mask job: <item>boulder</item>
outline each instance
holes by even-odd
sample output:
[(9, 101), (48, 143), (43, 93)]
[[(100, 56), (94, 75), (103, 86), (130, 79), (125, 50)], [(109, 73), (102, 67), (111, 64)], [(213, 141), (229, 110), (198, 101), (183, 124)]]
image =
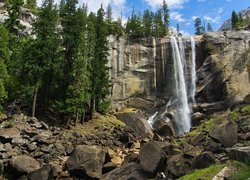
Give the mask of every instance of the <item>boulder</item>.
[(11, 141), (13, 138), (17, 138), (20, 137), (20, 132), (17, 128), (13, 127), (11, 128), (0, 128), (0, 140), (2, 143), (11, 142)]
[(53, 179), (53, 170), (51, 166), (51, 165), (48, 164), (44, 164), (41, 168), (37, 170), (32, 172), (28, 175), (29, 179), (30, 180), (49, 180)]
[(163, 137), (175, 135), (175, 132), (174, 127), (171, 120), (168, 118), (164, 118), (166, 119), (162, 119), (157, 121), (153, 124), (153, 127), (156, 133), (161, 136)]
[(213, 153), (208, 151), (206, 151), (201, 154), (195, 157), (193, 161), (193, 167), (197, 169), (202, 169), (208, 167), (216, 162), (216, 159)]
[(71, 175), (75, 177), (86, 178), (100, 178), (102, 174), (102, 166), (105, 160), (105, 152), (101, 149), (99, 147), (93, 146), (82, 145), (78, 145), (67, 160), (65, 166), (66, 164), (66, 168), (70, 173)]
[(156, 141), (150, 141), (150, 142), (145, 144), (141, 147), (139, 156), (140, 162), (141, 167), (146, 171), (152, 174), (154, 174), (157, 172), (159, 172), (165, 169), (166, 157), (166, 156), (161, 147)]
[(240, 147), (230, 148), (226, 148), (227, 155), (232, 159), (235, 160), (245, 162), (245, 161), (249, 161), (250, 159), (250, 146), (246, 146), (248, 147)]
[(204, 132), (202, 132), (192, 138), (190, 142), (192, 145), (197, 146), (201, 146), (205, 143), (206, 137), (206, 133)]
[(102, 180), (126, 180), (131, 179), (138, 180), (142, 180), (149, 179), (146, 176), (144, 171), (142, 167), (139, 165), (133, 162), (126, 164), (122, 166), (119, 168), (117, 168), (106, 174), (101, 177)]
[(231, 147), (235, 144), (237, 143), (238, 139), (237, 129), (235, 124), (231, 122), (227, 121), (224, 121), (219, 125), (212, 129), (209, 133), (210, 137), (216, 140), (221, 143), (224, 147)]
[(195, 157), (201, 154), (202, 150), (201, 148), (197, 146), (193, 146), (189, 144), (184, 142), (183, 145), (183, 152), (185, 157)]
[(16, 156), (11, 159), (9, 163), (12, 171), (13, 171), (14, 175), (19, 176), (23, 174), (27, 174), (37, 170), (40, 168), (40, 163), (33, 158), (25, 155), (19, 155), (21, 156)]
[(167, 164), (167, 168), (165, 172), (167, 172), (164, 174), (168, 174), (166, 173), (169, 172), (173, 175), (175, 176), (173, 177), (179, 177), (184, 175), (190, 172), (192, 167), (192, 162), (188, 159), (184, 158), (184, 155), (182, 154), (178, 154), (173, 156), (168, 160)]
[(204, 148), (206, 151), (210, 151), (214, 153), (218, 153), (223, 151), (222, 146), (220, 143), (215, 142), (212, 138), (208, 137), (206, 140), (206, 143), (204, 144)]
[(137, 112), (120, 112), (115, 114), (116, 118), (122, 121), (129, 127), (132, 129), (136, 136), (141, 137), (153, 137), (153, 134), (150, 126), (147, 121), (142, 115), (142, 114), (136, 111)]

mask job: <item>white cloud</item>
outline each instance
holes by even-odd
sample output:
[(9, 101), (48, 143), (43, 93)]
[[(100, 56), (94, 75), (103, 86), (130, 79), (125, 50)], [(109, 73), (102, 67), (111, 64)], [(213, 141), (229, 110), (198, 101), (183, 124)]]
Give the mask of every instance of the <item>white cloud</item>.
[[(190, 0), (166, 0), (167, 5), (168, 3), (169, 8), (175, 9), (182, 8), (184, 3), (188, 2)], [(161, 6), (163, 1), (161, 0), (144, 0), (154, 9), (156, 9)]]
[(173, 12), (175, 11), (171, 12), (170, 13), (170, 17), (172, 20), (176, 20), (178, 22), (183, 22), (186, 20), (182, 17), (184, 16), (178, 12)]
[(200, 16), (192, 16), (191, 19), (194, 20)]
[(219, 24), (221, 20), (220, 16), (211, 17), (207, 15), (203, 16), (204, 20), (208, 20), (206, 21), (214, 23)]
[(207, 0), (196, 0), (199, 2), (205, 2)]

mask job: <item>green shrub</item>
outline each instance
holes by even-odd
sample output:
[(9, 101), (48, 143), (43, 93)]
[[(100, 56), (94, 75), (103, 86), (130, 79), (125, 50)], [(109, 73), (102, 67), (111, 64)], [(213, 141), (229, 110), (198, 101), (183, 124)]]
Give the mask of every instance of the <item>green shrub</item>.
[(15, 124), (13, 119), (11, 119), (5, 122), (5, 126), (6, 128), (10, 128), (14, 126), (14, 124)]

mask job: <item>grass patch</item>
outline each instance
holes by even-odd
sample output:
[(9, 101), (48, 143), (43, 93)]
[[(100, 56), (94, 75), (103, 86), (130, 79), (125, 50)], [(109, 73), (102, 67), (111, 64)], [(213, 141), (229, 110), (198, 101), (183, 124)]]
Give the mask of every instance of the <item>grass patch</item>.
[(184, 176), (178, 179), (181, 180), (196, 180), (200, 179), (205, 180), (210, 180), (220, 171), (225, 167), (225, 164), (217, 164), (219, 165), (214, 165), (204, 169), (198, 170), (196, 170), (192, 173)]
[(209, 119), (204, 121), (201, 126), (197, 127), (198, 128), (188, 133), (187, 136), (192, 137), (193, 137), (197, 135), (203, 131), (209, 132), (211, 129), (215, 127), (215, 125), (221, 122), (225, 119), (225, 117), (221, 115), (214, 115)]
[(243, 107), (242, 107), (240, 111), (241, 111), (241, 113), (245, 115), (249, 115), (250, 113), (250, 105), (248, 105)]
[(237, 109), (233, 109), (235, 110), (229, 112), (228, 117), (229, 119), (233, 121), (237, 121), (240, 117), (241, 115), (238, 108)]
[(117, 112), (117, 114), (122, 113), (135, 113), (139, 110), (135, 108), (126, 108), (124, 109), (120, 110), (122, 111)]
[(234, 180), (245, 180), (249, 178), (250, 176), (250, 166), (246, 164), (234, 161), (232, 164), (232, 166), (236, 168), (236, 172), (232, 174), (232, 177), (230, 177)]
[(6, 121), (4, 125), (5, 125), (6, 128), (10, 128), (14, 126), (15, 123), (13, 119), (9, 119), (11, 120)]
[(67, 139), (71, 137), (73, 132), (76, 132), (82, 135), (86, 135), (87, 136), (93, 134), (97, 135), (104, 132), (111, 132), (114, 127), (119, 126), (125, 126), (125, 125), (122, 121), (118, 120), (115, 116), (110, 115), (106, 115), (102, 116), (99, 116), (98, 119), (94, 119), (89, 121), (82, 124), (78, 124), (75, 126), (71, 126), (69, 131), (68, 129), (65, 134)]
[(227, 175), (228, 178), (234, 180), (245, 180), (250, 177), (250, 166), (244, 163), (236, 161), (230, 161), (224, 164), (219, 164), (213, 165), (207, 168), (199, 170), (196, 170), (192, 173), (179, 178), (179, 180), (200, 180), (198, 179), (206, 180), (210, 180), (225, 167), (227, 166), (228, 167), (231, 169), (230, 174)]

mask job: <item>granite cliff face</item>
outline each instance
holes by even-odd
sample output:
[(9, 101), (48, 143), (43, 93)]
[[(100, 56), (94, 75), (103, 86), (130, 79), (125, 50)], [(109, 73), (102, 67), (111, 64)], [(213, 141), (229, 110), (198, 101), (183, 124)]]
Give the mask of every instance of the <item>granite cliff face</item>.
[[(114, 104), (113, 108), (118, 109), (125, 106), (130, 106), (149, 109), (158, 104), (157, 102), (167, 101), (172, 95), (173, 68), (172, 51), (169, 38), (167, 37), (160, 39), (154, 38), (142, 39), (137, 41), (125, 36), (119, 37), (109, 36), (109, 59), (110, 73), (113, 84), (112, 99)], [(196, 36), (196, 56), (197, 74), (198, 78), (196, 96), (198, 102), (207, 103), (224, 101), (228, 106), (241, 101), (250, 93), (250, 66), (249, 68), (250, 60), (250, 31), (229, 31), (224, 33), (222, 32), (207, 33), (202, 36)], [(190, 65), (191, 57), (190, 38), (183, 38), (185, 49), (186, 63)], [(189, 78), (190, 74), (186, 74), (186, 78)]]

